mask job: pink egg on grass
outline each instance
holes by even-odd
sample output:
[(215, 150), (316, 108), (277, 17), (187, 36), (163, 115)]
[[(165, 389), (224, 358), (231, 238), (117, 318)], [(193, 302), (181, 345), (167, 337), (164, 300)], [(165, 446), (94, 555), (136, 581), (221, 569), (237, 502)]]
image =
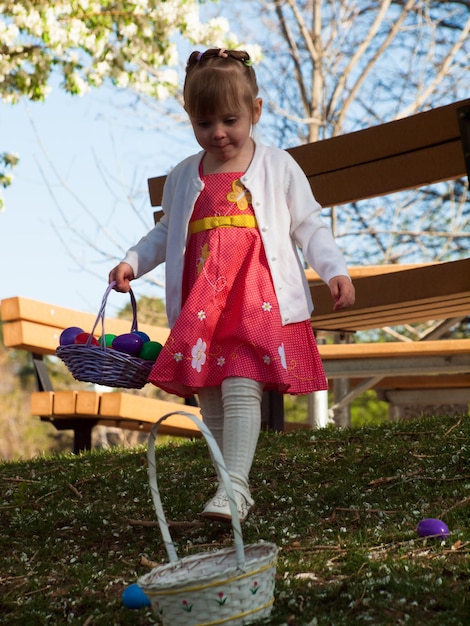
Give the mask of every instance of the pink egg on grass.
[(59, 341), (60, 346), (64, 346), (74, 344), (77, 335), (84, 332), (82, 328), (73, 326), (67, 328), (63, 330), (60, 336)]
[(432, 537), (440, 539), (444, 539), (448, 537), (450, 533), (448, 528), (446, 524), (442, 521), (438, 519), (432, 518), (427, 518), (420, 521), (417, 526), (417, 532), (420, 537)]

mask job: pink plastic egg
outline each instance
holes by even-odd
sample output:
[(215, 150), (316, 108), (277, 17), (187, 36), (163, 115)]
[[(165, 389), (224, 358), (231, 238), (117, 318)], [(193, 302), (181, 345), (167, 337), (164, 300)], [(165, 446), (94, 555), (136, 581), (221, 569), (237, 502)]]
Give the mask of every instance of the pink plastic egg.
[(74, 344), (77, 335), (84, 332), (82, 328), (72, 326), (67, 328), (63, 330), (60, 336), (59, 341), (60, 346), (62, 346)]
[(417, 528), (417, 532), (420, 537), (434, 537), (444, 539), (449, 536), (450, 532), (446, 524), (442, 521), (438, 519), (432, 518), (427, 518), (419, 521)]
[(128, 333), (119, 335), (114, 339), (112, 343), (112, 347), (116, 350), (130, 355), (137, 355), (142, 348), (143, 342), (141, 338), (135, 333)]

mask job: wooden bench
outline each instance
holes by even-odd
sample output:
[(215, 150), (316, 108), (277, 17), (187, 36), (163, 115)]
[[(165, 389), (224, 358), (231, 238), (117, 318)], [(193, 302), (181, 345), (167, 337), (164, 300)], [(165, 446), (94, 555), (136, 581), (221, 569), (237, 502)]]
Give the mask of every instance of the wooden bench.
[[(16, 297), (3, 300), (0, 306), (5, 347), (28, 351), (32, 354), (38, 390), (31, 394), (31, 413), (54, 425), (57, 430), (72, 430), (74, 434), (73, 449), (75, 453), (91, 448), (93, 427), (100, 425), (148, 432), (158, 417), (168, 412), (183, 409), (201, 417), (198, 407), (185, 406), (180, 403), (145, 397), (128, 392), (81, 389), (53, 390), (44, 355), (54, 355), (62, 330), (74, 324), (90, 331), (95, 319), (93, 315), (23, 298)], [(460, 386), (468, 389), (470, 377), (470, 339), (403, 343), (395, 342), (368, 344), (320, 344), (319, 349), (328, 378), (333, 381), (350, 376), (352, 363), (356, 379), (353, 384), (354, 391), (360, 388), (364, 377), (405, 377), (408, 382), (417, 376), (426, 376), (426, 384), (429, 388), (429, 377), (445, 370), (448, 377), (454, 376), (452, 387)], [(161, 434), (188, 437), (200, 437), (200, 432), (191, 421), (181, 416), (173, 416), (160, 427)], [(268, 394), (263, 403), (264, 411), (272, 414), (264, 419), (273, 428), (279, 428), (279, 407), (270, 405), (271, 398)], [(156, 340), (164, 342), (168, 333), (168, 329), (142, 324), (138, 327)], [(111, 319), (106, 322), (107, 331), (118, 334), (128, 332), (130, 321)]]
[[(148, 432), (159, 417), (168, 412), (184, 410), (200, 418), (200, 408), (175, 402), (146, 397), (123, 391), (110, 391), (88, 389), (94, 385), (76, 385), (84, 388), (69, 390), (53, 390), (47, 365), (43, 357), (47, 355), (54, 355), (62, 330), (71, 326), (78, 326), (89, 332), (92, 328), (97, 316), (20, 297), (12, 297), (0, 302), (4, 346), (29, 351), (32, 355), (38, 391), (31, 394), (31, 413), (54, 425), (57, 430), (72, 430), (74, 434), (73, 449), (75, 453), (91, 448), (93, 427), (101, 425)], [(200, 437), (200, 431), (191, 420), (176, 414), (165, 421), (158, 430), (160, 434), (188, 437)], [(130, 332), (130, 321), (120, 319), (106, 319), (106, 332), (118, 334)], [(168, 329), (140, 324), (139, 329), (147, 333), (153, 340), (164, 343), (169, 333)]]
[[(409, 393), (418, 390), (428, 393), (468, 393), (469, 345), (467, 339), (446, 341), (438, 339), (446, 330), (470, 312), (470, 258), (450, 262), (413, 266), (383, 266), (372, 268), (351, 268), (357, 294), (357, 303), (348, 311), (332, 312), (329, 290), (310, 269), (307, 274), (315, 306), (311, 321), (315, 331), (333, 333), (339, 344), (319, 346), (327, 375), (333, 383), (335, 398), (329, 412), (324, 400), (311, 404), (310, 424), (320, 426), (327, 424), (331, 411), (339, 425), (345, 425), (344, 412), (352, 400), (368, 389), (381, 387), (387, 381), (407, 381), (415, 386), (402, 390)], [(289, 150), (304, 170), (319, 202), (326, 208), (468, 175), (470, 167), (470, 99), (400, 120)], [(99, 424), (115, 424), (121, 427), (148, 430), (157, 416), (172, 409), (172, 403), (143, 398), (127, 392), (69, 391), (54, 391), (42, 359), (45, 354), (54, 354), (61, 330), (74, 324), (91, 330), (94, 316), (20, 298), (11, 298), (1, 303), (5, 345), (30, 351), (33, 355), (39, 391), (32, 395), (33, 413), (61, 428), (72, 428), (75, 433), (74, 451), (90, 447), (92, 426)], [(412, 343), (390, 342), (381, 344), (347, 343), (356, 331), (438, 319), (442, 324), (422, 341)], [(282, 396), (271, 393), (262, 407), (273, 429), (283, 429)], [(148, 180), (151, 206), (160, 207), (165, 175)], [(188, 436), (199, 435), (189, 422), (185, 424), (176, 419), (171, 432)], [(129, 323), (121, 320), (110, 321), (107, 328), (110, 332), (128, 332)], [(164, 342), (169, 331), (150, 327), (151, 338)], [(156, 211), (154, 219), (159, 220), (162, 211)], [(169, 432), (173, 424), (165, 422)]]
[(361, 268), (351, 268), (350, 272), (356, 289), (356, 304), (348, 309), (341, 311), (332, 311), (331, 298), (328, 287), (320, 281), (313, 270), (306, 271), (315, 308), (311, 318), (313, 327), (317, 330), (351, 332), (393, 326), (404, 325), (423, 321), (465, 317), (470, 311), (470, 258), (453, 261), (403, 267), (399, 265), (369, 267), (366, 272)]
[[(464, 351), (469, 349), (467, 343), (436, 344), (442, 334), (470, 312), (470, 258), (448, 262), (411, 266), (396, 265), (351, 269), (357, 294), (355, 306), (347, 310), (334, 312), (328, 287), (320, 281), (312, 270), (306, 270), (315, 307), (312, 317), (312, 327), (316, 332), (333, 333), (336, 340), (345, 341), (336, 346), (320, 346), (327, 376), (334, 381), (335, 404), (326, 412), (324, 402), (312, 404), (310, 423), (323, 426), (333, 413), (337, 425), (348, 425), (347, 411), (351, 401), (368, 389), (377, 387), (386, 376), (413, 378), (419, 390), (422, 385), (422, 374), (432, 375), (434, 390), (453, 389), (467, 393), (468, 379), (462, 378), (454, 379), (455, 384), (465, 387), (449, 387), (445, 377), (453, 374), (447, 364), (458, 362), (454, 369), (461, 374), (470, 372)], [(470, 169), (470, 98), (399, 120), (288, 150), (304, 170), (318, 201), (326, 208), (468, 176)], [(384, 344), (349, 344), (351, 334), (361, 330), (381, 328), (442, 319), (441, 325), (422, 341), (412, 343), (388, 342)], [(152, 207), (160, 207), (165, 175), (147, 180)], [(353, 378), (362, 380), (350, 389)], [(160, 210), (154, 213), (157, 221), (161, 214)], [(427, 380), (424, 389), (431, 391)]]

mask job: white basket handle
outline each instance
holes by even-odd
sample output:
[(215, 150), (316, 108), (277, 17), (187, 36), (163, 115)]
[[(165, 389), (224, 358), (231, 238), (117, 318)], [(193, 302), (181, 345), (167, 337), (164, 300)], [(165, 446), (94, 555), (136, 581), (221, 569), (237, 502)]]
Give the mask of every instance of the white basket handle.
[(182, 415), (192, 420), (201, 431), (212, 454), (212, 458), (218, 469), (228, 497), (229, 506), (232, 518), (231, 522), (233, 530), (237, 564), (239, 569), (245, 569), (245, 554), (240, 522), (232, 484), (222, 454), (212, 433), (202, 420), (189, 413), (182, 411), (176, 411), (164, 415), (153, 426), (149, 436), (147, 456), (149, 465), (148, 469), (150, 489), (157, 517), (164, 543), (170, 562), (177, 562), (178, 558), (176, 550), (163, 509), (157, 482), (157, 478), (155, 454), (155, 441), (159, 424), (173, 415)]

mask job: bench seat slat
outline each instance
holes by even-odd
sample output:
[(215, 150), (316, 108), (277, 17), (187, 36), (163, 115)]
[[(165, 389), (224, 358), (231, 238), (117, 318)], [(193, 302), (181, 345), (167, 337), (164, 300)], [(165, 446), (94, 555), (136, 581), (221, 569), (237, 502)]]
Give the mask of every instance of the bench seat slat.
[[(470, 294), (470, 258), (433, 264), (414, 269), (380, 275), (361, 277), (354, 280), (356, 291), (356, 302), (349, 310), (353, 311), (362, 307), (380, 306), (423, 301), (436, 301), (446, 296), (465, 295)], [(311, 292), (317, 312), (329, 311), (331, 307), (331, 296), (329, 302), (325, 296), (330, 294), (327, 285), (319, 285), (314, 283), (311, 288)], [(340, 317), (342, 312), (337, 312)]]
[[(192, 422), (183, 418), (180, 419), (178, 416), (172, 416), (160, 425), (158, 431), (159, 435), (165, 435), (177, 437), (183, 437), (193, 439), (202, 437), (201, 431), (195, 427), (192, 426)], [(95, 424), (107, 427), (112, 427), (146, 433), (150, 432), (156, 420), (131, 420), (123, 418), (100, 418), (99, 415)]]
[[(418, 389), (422, 390), (439, 388), (444, 389), (470, 388), (470, 375), (466, 374), (440, 374), (439, 376), (427, 375), (387, 376), (378, 381), (373, 387), (375, 389)], [(350, 378), (351, 389), (363, 382), (363, 379), (355, 378)], [(334, 379), (330, 384), (334, 388)]]
[(446, 303), (440, 302), (434, 305), (424, 302), (419, 305), (406, 305), (387, 308), (366, 309), (353, 314), (342, 315), (341, 317), (332, 314), (312, 316), (312, 326), (314, 330), (328, 330), (333, 331), (338, 330), (355, 332), (361, 330), (367, 330), (422, 322), (428, 320), (440, 320), (467, 316), (470, 310), (470, 296), (460, 299), (449, 299)]
[(53, 409), (54, 391), (34, 391), (31, 395), (31, 399), (30, 403), (31, 411), (32, 415), (43, 416), (53, 416)]
[[(432, 266), (437, 264), (437, 262), (431, 262), (429, 263), (424, 263), (404, 264), (400, 263), (394, 264), (369, 265), (365, 266), (349, 266), (348, 271), (352, 280), (374, 276), (382, 276), (386, 274), (412, 269), (414, 270), (419, 268)], [(305, 275), (310, 286), (312, 286), (319, 284), (323, 285), (323, 282), (319, 275), (311, 268), (307, 268), (305, 271)]]
[[(81, 419), (93, 420), (97, 425), (112, 426), (145, 432), (149, 432), (154, 423), (164, 414), (176, 411), (185, 411), (201, 419), (200, 409), (180, 403), (149, 398), (124, 392), (104, 392), (65, 390), (52, 392), (33, 392), (31, 398), (31, 413), (47, 419), (52, 422), (68, 422), (75, 416)], [(181, 415), (174, 415), (167, 419), (159, 428), (160, 434), (189, 437), (201, 437), (200, 431), (192, 421)]]
[(470, 356), (470, 339), (450, 339), (446, 340), (441, 340), (406, 342), (357, 343), (339, 344), (322, 344), (318, 346), (321, 357), (325, 361), (329, 360), (342, 359), (367, 360), (376, 358), (380, 358), (432, 356), (444, 357), (450, 355), (466, 355)]
[(355, 305), (343, 311), (333, 312), (331, 295), (327, 285), (319, 283), (315, 276), (311, 274), (310, 290), (315, 307), (311, 318), (313, 329), (362, 330), (430, 320), (445, 319), (467, 315), (470, 311), (470, 258), (439, 263), (377, 275), (359, 277), (354, 279), (356, 291), (356, 301)]
[(84, 390), (62, 390), (58, 391), (36, 391), (31, 393), (31, 414), (44, 417), (57, 415), (62, 416), (66, 416), (75, 415), (96, 417), (99, 412), (99, 406), (101, 394), (99, 392)]
[[(159, 400), (155, 398), (148, 398), (118, 391), (119, 392), (106, 393), (102, 394), (100, 406), (100, 415), (110, 417), (120, 417), (128, 419), (141, 419), (147, 421), (151, 420), (155, 421), (165, 413), (170, 413), (173, 411), (185, 411), (200, 418), (201, 414), (199, 408), (165, 400)], [(183, 417), (183, 421), (192, 424), (191, 420)]]
[(76, 403), (78, 391), (72, 390), (60, 391), (55, 391), (53, 401), (53, 410), (54, 414), (63, 415), (68, 415), (68, 416), (76, 414)]
[(76, 399), (76, 415), (97, 415), (99, 412), (100, 400), (102, 394), (94, 391), (82, 390), (78, 392)]

